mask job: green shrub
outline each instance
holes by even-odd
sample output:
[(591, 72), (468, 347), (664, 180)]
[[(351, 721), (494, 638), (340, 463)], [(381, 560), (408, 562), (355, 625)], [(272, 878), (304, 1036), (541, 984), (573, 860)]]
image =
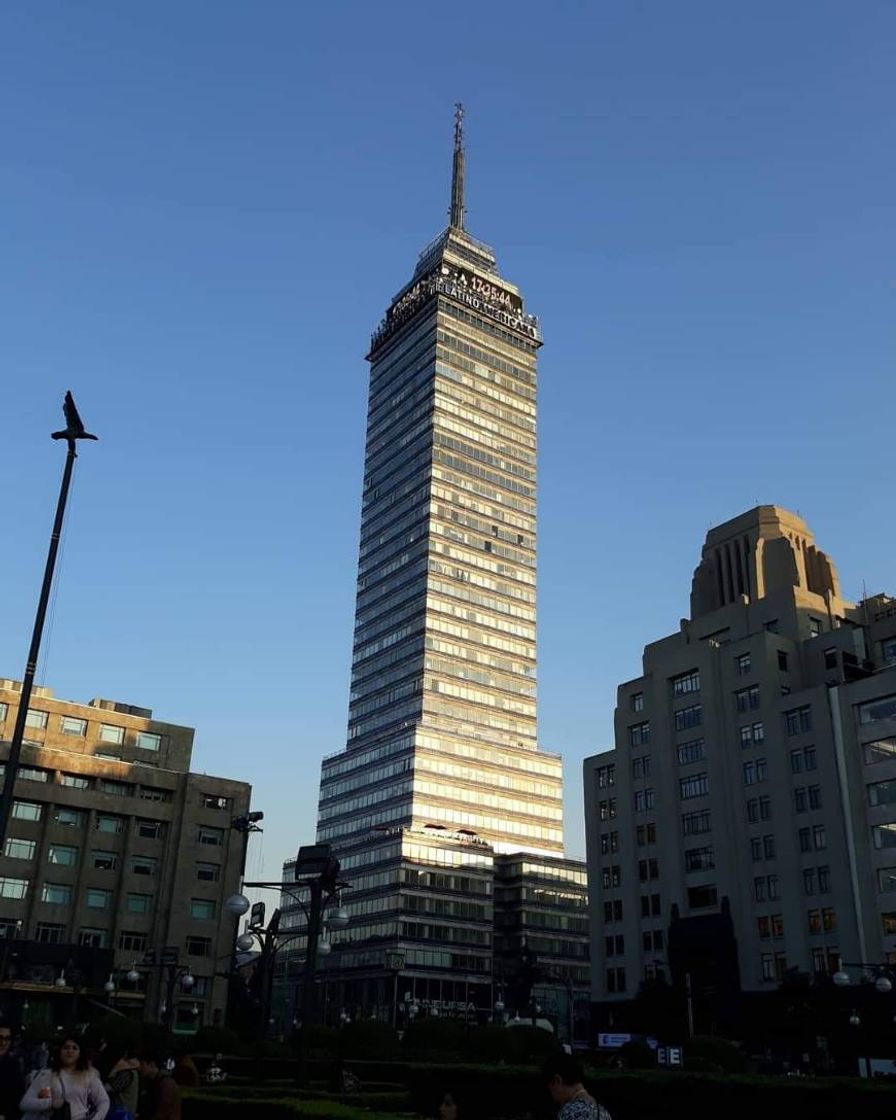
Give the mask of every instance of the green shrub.
[(686, 1069), (693, 1072), (709, 1072), (732, 1073), (743, 1072), (746, 1067), (746, 1059), (742, 1052), (731, 1042), (714, 1036), (697, 1036), (685, 1042), (683, 1049), (684, 1063)]
[(400, 1045), (396, 1034), (388, 1024), (375, 1020), (358, 1020), (347, 1024), (337, 1032), (338, 1055), (345, 1058), (387, 1059), (396, 1057), (400, 1052)]
[(249, 1109), (245, 1099), (234, 1095), (226, 1096), (203, 1090), (195, 1090), (184, 1093), (183, 1106), (184, 1120), (246, 1120), (247, 1115), (256, 1120), (395, 1120), (395, 1113), (381, 1113), (332, 1100), (306, 1100), (282, 1098), (275, 1100), (263, 1100), (253, 1101)]
[(189, 1050), (193, 1053), (201, 1053), (231, 1055), (239, 1053), (242, 1048), (239, 1036), (234, 1032), (226, 1028), (218, 1026), (203, 1026), (189, 1042)]
[(656, 1068), (656, 1053), (644, 1041), (629, 1041), (620, 1048), (618, 1053), (625, 1069), (632, 1070), (644, 1070)]
[(465, 1047), (466, 1037), (463, 1025), (452, 1019), (427, 1018), (410, 1024), (404, 1034), (401, 1047), (408, 1053), (433, 1052), (461, 1053)]

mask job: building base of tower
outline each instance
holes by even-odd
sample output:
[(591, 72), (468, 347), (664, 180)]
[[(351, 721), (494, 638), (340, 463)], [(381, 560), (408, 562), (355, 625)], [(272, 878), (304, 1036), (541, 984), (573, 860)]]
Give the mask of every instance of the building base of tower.
[[(394, 827), (382, 829), (339, 848), (340, 875), (350, 886), (341, 899), (353, 915), (349, 927), (333, 936), (332, 951), (317, 962), (317, 1020), (332, 1027), (357, 1018), (376, 1019), (402, 1030), (418, 1016), (449, 1017), (474, 1025), (527, 1017), (532, 1000), (523, 975), (527, 955), (536, 968), (531, 980), (535, 999), (562, 1039), (568, 1039), (574, 1024), (586, 1022), (589, 996), (586, 869), (581, 861), (529, 853), (498, 854), (480, 838), (462, 832)], [(305, 919), (301, 906), (284, 895), (281, 928), (298, 934), (293, 951), (283, 953), (275, 983), (274, 1014), (277, 1033), (288, 1033), (288, 1025), (301, 1017), (300, 999)], [(284, 864), (284, 883), (292, 879), (292, 863)]]

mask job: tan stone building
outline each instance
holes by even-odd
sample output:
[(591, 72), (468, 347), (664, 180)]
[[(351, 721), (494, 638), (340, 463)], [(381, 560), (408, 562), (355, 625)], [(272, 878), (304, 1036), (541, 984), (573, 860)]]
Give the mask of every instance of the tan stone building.
[(896, 963), (896, 600), (880, 594), (855, 605), (843, 598), (834, 564), (816, 545), (803, 519), (775, 506), (760, 506), (710, 531), (693, 582), (690, 619), (682, 620), (679, 631), (644, 648), (642, 675), (618, 687), (614, 749), (586, 759), (584, 771), (592, 936), (592, 992), (594, 1000), (628, 1000), (646, 978), (676, 967), (675, 954), (688, 961), (688, 934), (726, 937), (735, 976), (708, 979), (709, 988), (736, 981), (744, 991), (772, 990), (791, 968), (803, 973), (834, 972), (839, 962)]
[[(153, 1021), (168, 1019), (177, 1030), (192, 1031), (204, 1023), (223, 1023), (236, 920), (223, 910), (224, 899), (239, 890), (246, 835), (233, 829), (232, 821), (248, 811), (251, 787), (244, 783), (189, 772), (194, 729), (154, 720), (150, 710), (100, 699), (83, 704), (57, 699), (48, 688), (35, 688), (31, 699), (12, 812), (0, 866), (0, 1004), (10, 1016), (25, 1015), (26, 1020), (53, 1023), (70, 1017), (73, 997), (94, 1004), (108, 1001), (125, 1013)], [(7, 758), (21, 685), (0, 678), (0, 759)], [(188, 972), (195, 982), (185, 987), (180, 975)], [(140, 980), (126, 978), (135, 969)]]

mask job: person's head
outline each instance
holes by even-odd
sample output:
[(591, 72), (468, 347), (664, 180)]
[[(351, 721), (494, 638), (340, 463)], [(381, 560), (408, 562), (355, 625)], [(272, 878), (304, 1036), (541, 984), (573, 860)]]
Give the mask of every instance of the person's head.
[(128, 1047), (125, 1043), (114, 1041), (110, 1043), (104, 1043), (96, 1057), (96, 1064), (104, 1077), (108, 1076), (118, 1063), (128, 1059), (129, 1055)]
[(544, 1064), (542, 1070), (542, 1079), (555, 1103), (566, 1103), (582, 1086), (584, 1075), (581, 1064), (570, 1054), (560, 1051), (550, 1057)]
[(446, 1091), (443, 1096), (437, 1110), (439, 1120), (459, 1120), (459, 1100), (457, 1094), (453, 1091)]
[(55, 1070), (65, 1070), (70, 1072), (87, 1070), (88, 1066), (88, 1059), (86, 1051), (82, 1048), (80, 1040), (71, 1035), (63, 1035), (55, 1048), (50, 1065)]
[(138, 1065), (138, 1070), (141, 1077), (152, 1079), (158, 1077), (162, 1070), (164, 1065), (164, 1058), (154, 1050), (146, 1049), (141, 1049), (135, 1055)]
[(4, 1024), (0, 1024), (0, 1058), (5, 1057), (10, 1051), (13, 1039), (13, 1031), (10, 1025)]

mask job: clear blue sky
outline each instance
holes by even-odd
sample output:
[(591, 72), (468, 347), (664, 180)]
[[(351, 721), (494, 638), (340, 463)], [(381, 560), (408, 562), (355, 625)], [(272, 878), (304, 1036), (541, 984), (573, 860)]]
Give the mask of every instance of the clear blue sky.
[(468, 226), (489, 244), (543, 323), (540, 414), (540, 741), (567, 759), (568, 848), (583, 852), (580, 759), (610, 743), (616, 683), (638, 674), (643, 643), (678, 628), (706, 528), (762, 501), (799, 509), (838, 564), (846, 593), (896, 589), (893, 501), (896, 139), (893, 114), (896, 7), (890, 2), (611, 2), (482, 4), (160, 2), (47, 2), (4, 6), (0, 19), (0, 365), (3, 393), (0, 675), (21, 676), (63, 452), (47, 439), (68, 386), (102, 442), (82, 450), (53, 619), (39, 676), (65, 698), (116, 697), (197, 728), (196, 768), (251, 780), (266, 818), (265, 871), (313, 837), (320, 757), (344, 746), (363, 454), (368, 336), (425, 244), (446, 222), (453, 101), (468, 105)]

